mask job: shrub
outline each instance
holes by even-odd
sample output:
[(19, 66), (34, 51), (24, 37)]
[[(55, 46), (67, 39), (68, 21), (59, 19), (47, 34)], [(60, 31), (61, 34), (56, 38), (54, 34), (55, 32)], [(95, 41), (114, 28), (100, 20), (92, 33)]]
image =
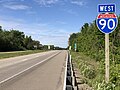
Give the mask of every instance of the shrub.
[(96, 71), (94, 69), (90, 68), (86, 68), (84, 74), (85, 77), (91, 79), (95, 78), (96, 76)]

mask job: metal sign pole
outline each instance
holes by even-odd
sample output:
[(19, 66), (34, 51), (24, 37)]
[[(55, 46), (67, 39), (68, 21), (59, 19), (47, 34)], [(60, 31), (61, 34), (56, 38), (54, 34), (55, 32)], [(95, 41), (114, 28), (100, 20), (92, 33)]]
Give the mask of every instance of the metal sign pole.
[(105, 80), (107, 84), (109, 81), (109, 34), (105, 34)]

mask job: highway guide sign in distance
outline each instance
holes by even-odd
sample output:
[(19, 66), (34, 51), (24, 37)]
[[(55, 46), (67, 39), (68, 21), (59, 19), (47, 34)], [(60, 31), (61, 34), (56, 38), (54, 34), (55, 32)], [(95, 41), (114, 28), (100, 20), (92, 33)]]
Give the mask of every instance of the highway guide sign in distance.
[(98, 14), (96, 22), (98, 29), (102, 32), (108, 34), (114, 31), (117, 26), (118, 21), (116, 20), (118, 20), (116, 14), (112, 14), (106, 13), (104, 14)]

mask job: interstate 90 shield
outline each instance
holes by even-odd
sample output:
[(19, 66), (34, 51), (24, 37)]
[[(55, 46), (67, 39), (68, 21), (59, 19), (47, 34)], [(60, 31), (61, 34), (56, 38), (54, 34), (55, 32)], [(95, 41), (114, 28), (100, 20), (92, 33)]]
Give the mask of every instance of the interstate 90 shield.
[(107, 13), (103, 14), (99, 14), (97, 17), (96, 23), (99, 30), (102, 32), (106, 34), (108, 34), (114, 31), (117, 26), (118, 22), (118, 20), (116, 14), (112, 14)]

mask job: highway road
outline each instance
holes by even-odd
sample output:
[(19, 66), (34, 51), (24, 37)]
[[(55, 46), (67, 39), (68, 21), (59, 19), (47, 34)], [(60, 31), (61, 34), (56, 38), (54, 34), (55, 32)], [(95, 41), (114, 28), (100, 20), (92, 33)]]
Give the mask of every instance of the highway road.
[(63, 90), (64, 83), (65, 71), (66, 59), (67, 55), (67, 51), (63, 50), (64, 51), (50, 51), (41, 53), (26, 55), (12, 58), (4, 59), (5, 60), (0, 60), (0, 90)]

